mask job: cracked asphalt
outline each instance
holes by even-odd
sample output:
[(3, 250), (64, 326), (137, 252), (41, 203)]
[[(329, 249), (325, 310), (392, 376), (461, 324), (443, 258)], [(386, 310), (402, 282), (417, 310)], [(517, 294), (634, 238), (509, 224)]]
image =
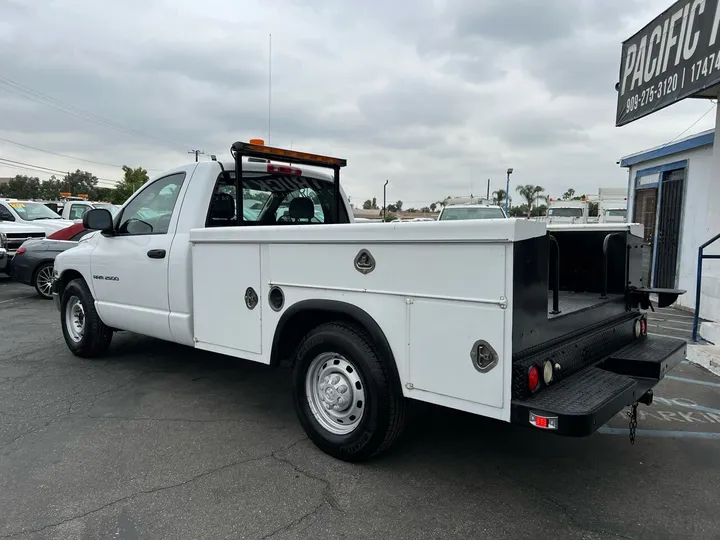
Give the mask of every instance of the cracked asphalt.
[(624, 418), (614, 418), (604, 432), (585, 439), (568, 439), (433, 407), (419, 407), (412, 427), (395, 450), (368, 464), (344, 464), (321, 453), (305, 438), (292, 409), (289, 371), (234, 360), (130, 334), (117, 334), (107, 358), (94, 361), (79, 360), (65, 349), (54, 304), (37, 298), (33, 289), (0, 278), (0, 538), (18, 539), (348, 539), (613, 539), (720, 538), (720, 461), (720, 381), (694, 365), (682, 365), (656, 390), (661, 402), (645, 409), (635, 446), (629, 445)]

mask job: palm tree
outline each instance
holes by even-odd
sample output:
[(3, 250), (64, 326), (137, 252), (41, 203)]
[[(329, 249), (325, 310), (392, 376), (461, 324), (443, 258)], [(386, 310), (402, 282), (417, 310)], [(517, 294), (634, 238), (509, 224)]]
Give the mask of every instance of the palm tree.
[(492, 193), (493, 197), (493, 200), (495, 204), (500, 206), (504, 202), (507, 195), (506, 191), (502, 189), (500, 189)]
[(543, 195), (544, 187), (529, 184), (517, 186), (517, 190), (523, 198), (527, 201), (528, 209), (528, 216), (530, 218), (533, 205), (537, 205), (537, 200), (541, 199), (543, 200), (547, 200), (547, 196)]

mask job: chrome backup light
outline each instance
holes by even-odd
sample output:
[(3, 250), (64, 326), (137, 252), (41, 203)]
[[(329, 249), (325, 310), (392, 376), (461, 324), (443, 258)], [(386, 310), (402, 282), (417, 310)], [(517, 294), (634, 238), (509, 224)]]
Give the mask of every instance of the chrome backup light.
[(554, 416), (542, 416), (533, 412), (529, 412), (529, 420), (530, 424), (541, 429), (558, 430), (558, 417)]
[(554, 374), (554, 370), (552, 362), (550, 360), (546, 360), (543, 365), (543, 379), (545, 384), (548, 385), (552, 382)]

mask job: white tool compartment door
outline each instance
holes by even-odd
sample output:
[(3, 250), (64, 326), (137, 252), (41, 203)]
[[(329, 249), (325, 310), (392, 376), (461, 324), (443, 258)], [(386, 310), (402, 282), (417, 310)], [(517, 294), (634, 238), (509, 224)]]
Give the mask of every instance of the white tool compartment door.
[[(193, 244), (192, 262), (193, 266), (193, 304), (195, 337), (198, 342), (258, 354), (262, 354), (261, 323), (261, 316), (263, 300), (261, 289), (261, 263), (260, 246), (252, 244), (201, 244)], [(256, 305), (246, 303), (246, 293), (250, 293), (249, 288), (257, 295)]]

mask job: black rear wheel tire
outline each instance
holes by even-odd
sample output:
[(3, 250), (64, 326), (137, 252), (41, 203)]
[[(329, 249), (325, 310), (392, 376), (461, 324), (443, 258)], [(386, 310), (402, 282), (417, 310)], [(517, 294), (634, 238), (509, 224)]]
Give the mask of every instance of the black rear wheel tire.
[[(343, 461), (356, 462), (368, 460), (387, 450), (399, 437), (404, 429), (406, 414), (406, 401), (391, 373), (388, 365), (379, 357), (371, 341), (361, 329), (346, 323), (327, 323), (318, 326), (309, 332), (296, 351), (293, 374), (294, 401), (297, 415), (304, 430), (315, 445), (325, 453)], [(314, 373), (312, 367), (319, 357), (334, 354), (348, 362), (356, 372), (354, 381), (362, 387), (363, 398), (361, 418), (350, 432), (342, 433), (332, 432), (326, 427), (317, 412), (318, 406), (312, 407), (309, 385)]]

